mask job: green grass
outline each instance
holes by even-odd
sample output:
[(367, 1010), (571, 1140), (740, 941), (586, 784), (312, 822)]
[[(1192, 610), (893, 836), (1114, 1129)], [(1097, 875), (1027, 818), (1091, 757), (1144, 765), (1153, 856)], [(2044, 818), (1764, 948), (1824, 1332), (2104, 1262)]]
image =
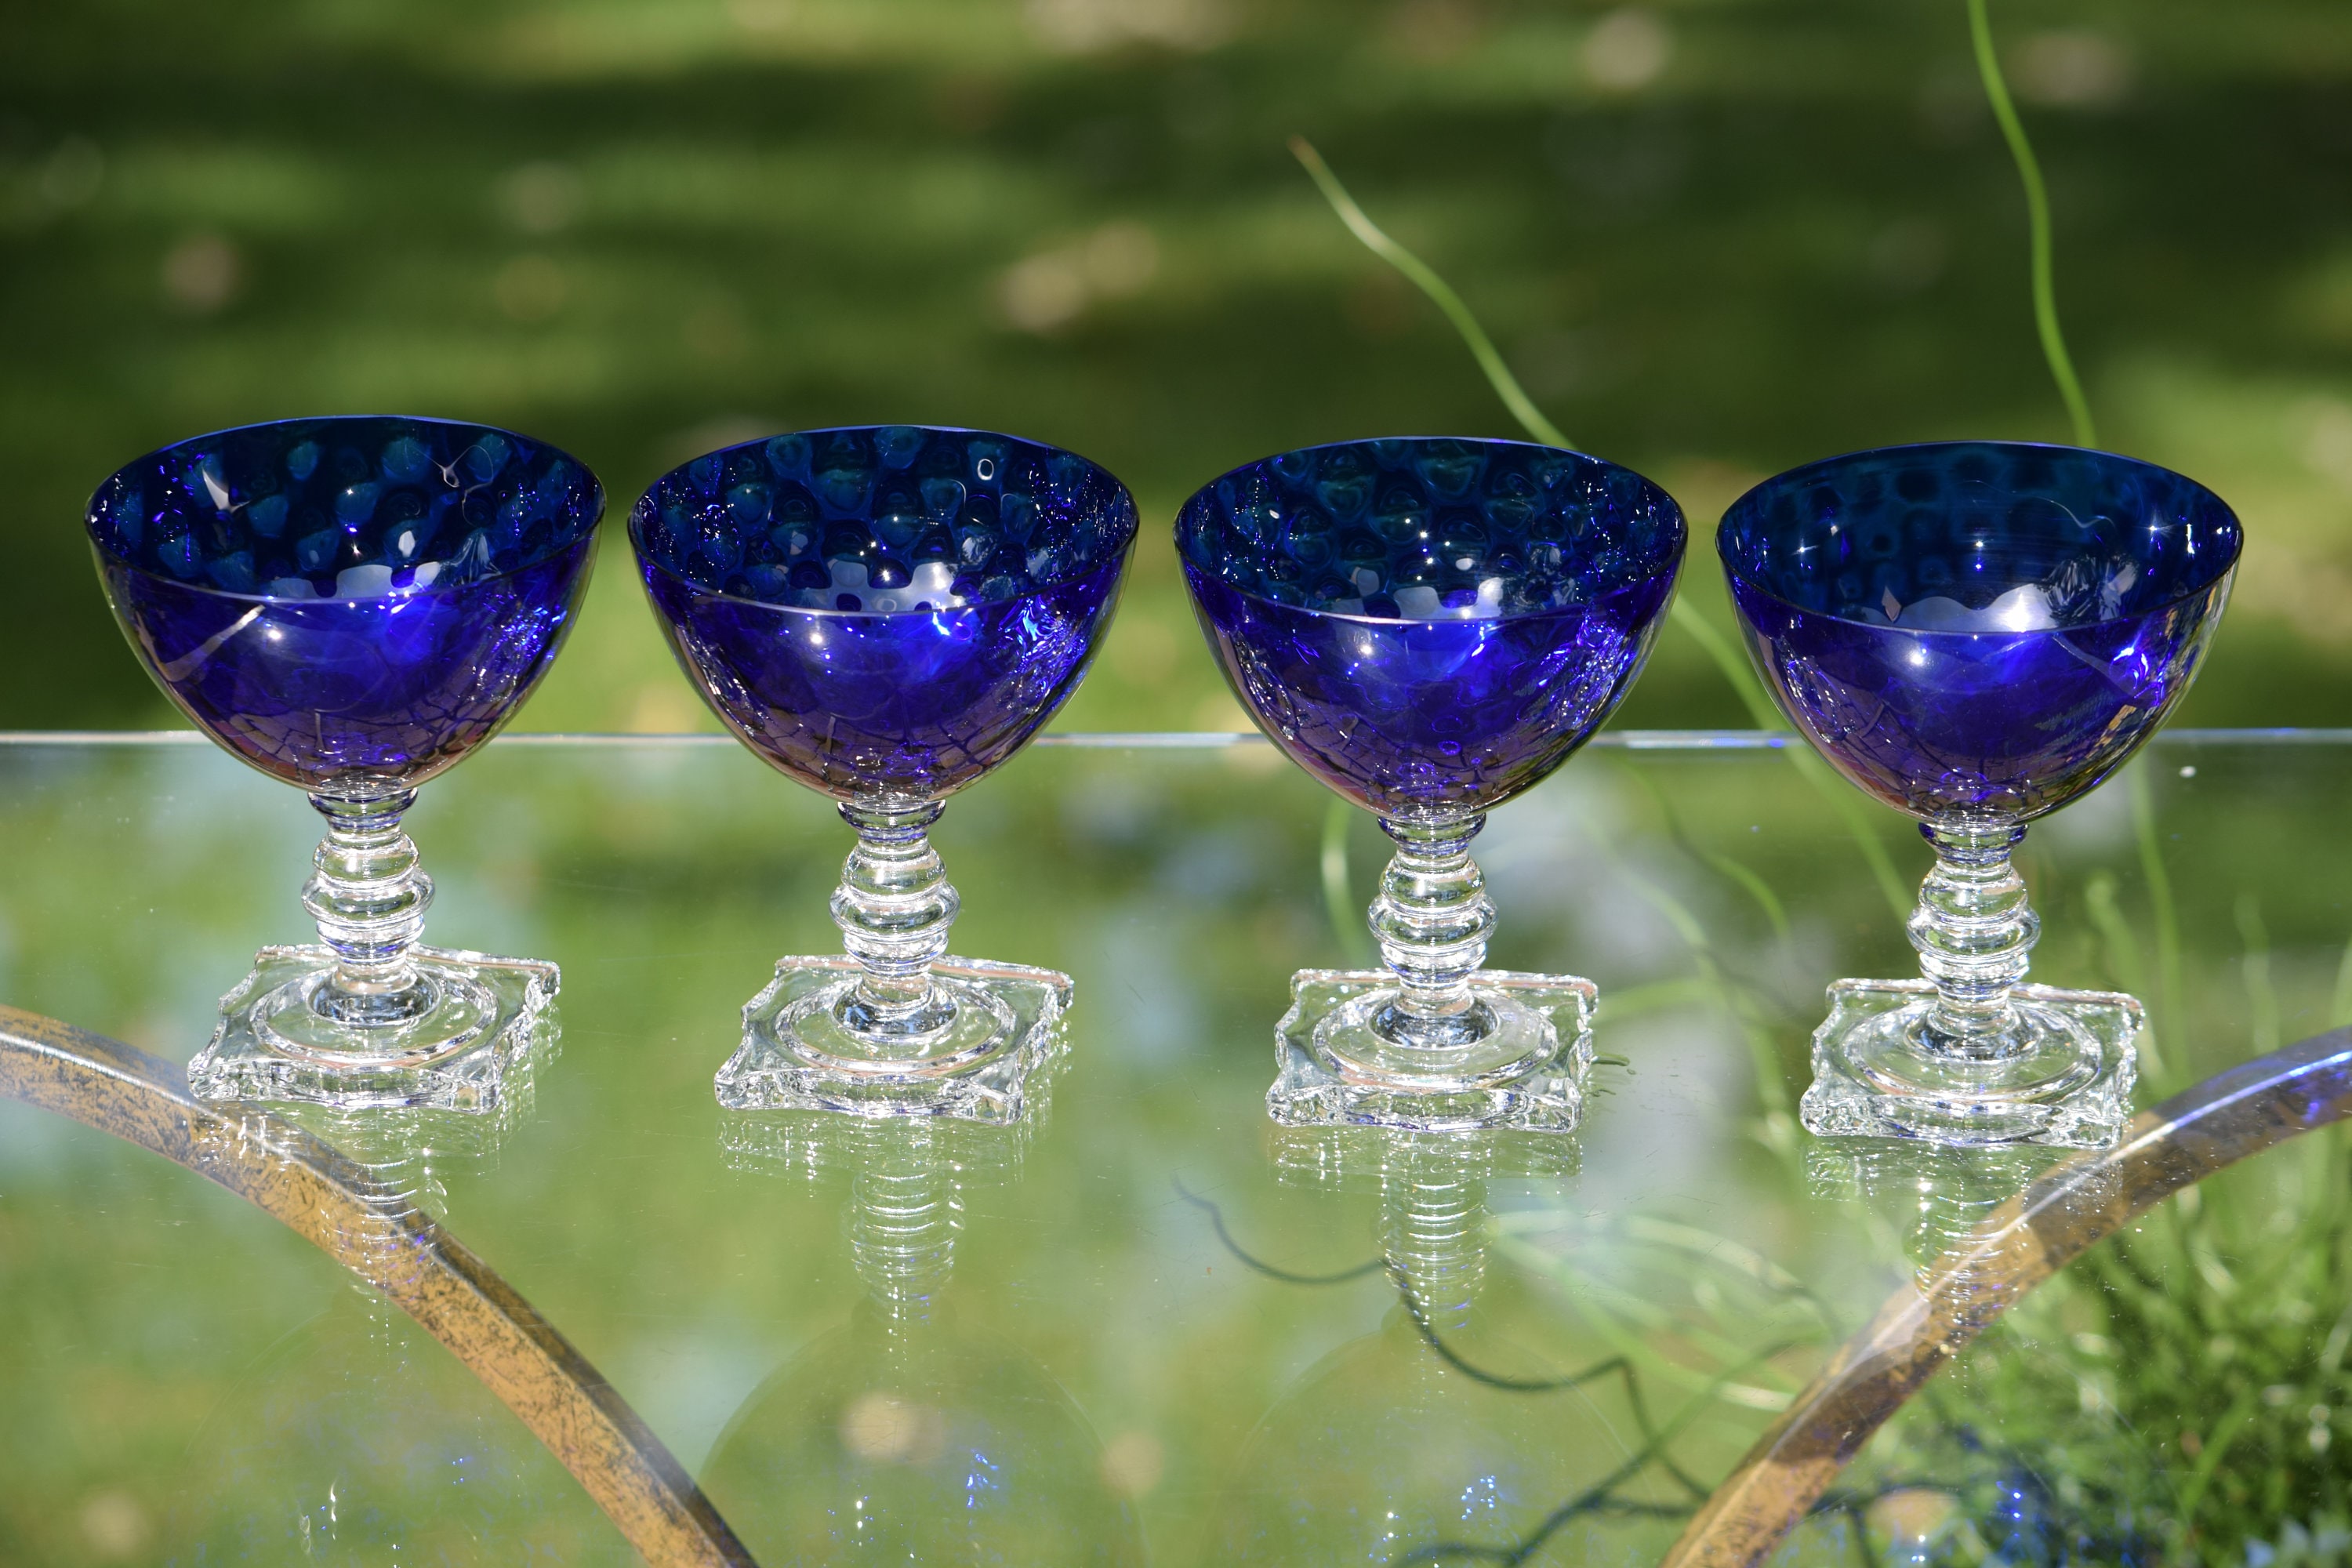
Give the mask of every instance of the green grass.
[[(1237, 723), (1183, 604), (1164, 528), (1189, 490), (1239, 460), (1318, 439), (1413, 430), (1503, 435), (1512, 427), (1442, 316), (1333, 223), (1285, 144), (1307, 135), (1388, 230), (1457, 288), (1535, 405), (1582, 445), (1659, 477), (1697, 524), (1686, 593), (1718, 631), (1730, 626), (1704, 543), (1720, 507), (1753, 478), (1830, 451), (1938, 435), (2068, 437), (2024, 296), (2027, 226), (2009, 152), (1981, 98), (1963, 7), (1833, 0), (1660, 5), (1631, 36), (1600, 6), (1517, 0), (1185, 0), (1127, 8), (1089, 0), (524, 5), (178, 7), (108, 0), (89, 7), (8, 6), (0, 94), (0, 457), (10, 471), (11, 615), (0, 623), (0, 726), (145, 723), (165, 716), (107, 620), (77, 530), (80, 502), (111, 466), (156, 443), (226, 424), (310, 411), (392, 408), (499, 419), (570, 446), (605, 477), (616, 511), (664, 467), (733, 433), (877, 418), (987, 424), (1069, 443), (1131, 480), (1148, 519), (1121, 623), (1067, 724), (1151, 728)], [(2196, 722), (2352, 721), (2352, 180), (2343, 140), (2352, 20), (2327, 0), (2067, 4), (1999, 9), (2000, 51), (2047, 180), (2074, 357), (2108, 442), (2206, 478), (2246, 512), (2254, 539), (2232, 617), (2186, 718)], [(676, 728), (699, 721), (614, 553), (567, 656), (522, 721), (537, 728)], [(1748, 722), (1701, 648), (1669, 640), (1619, 721), (1644, 726)]]

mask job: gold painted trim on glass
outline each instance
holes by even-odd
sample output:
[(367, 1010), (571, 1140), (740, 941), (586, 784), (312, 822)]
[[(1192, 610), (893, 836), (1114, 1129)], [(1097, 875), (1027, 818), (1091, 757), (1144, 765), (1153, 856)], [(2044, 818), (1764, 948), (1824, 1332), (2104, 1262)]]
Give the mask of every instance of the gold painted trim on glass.
[(1697, 1512), (1666, 1557), (1662, 1568), (1748, 1568), (1760, 1563), (1810, 1509), (1868, 1438), (1928, 1379), (2006, 1309), (2080, 1254), (2171, 1194), (2242, 1159), (2352, 1115), (2352, 1029), (2338, 1029), (2231, 1068), (2138, 1116), (2115, 1149), (2075, 1156), (2050, 1169), (1883, 1305), (1872, 1322), (1848, 1342)]
[(676, 1458), (590, 1363), (495, 1271), (401, 1195), (387, 1194), (348, 1157), (295, 1125), (253, 1107), (236, 1106), (227, 1116), (192, 1099), (180, 1068), (119, 1042), (47, 1017), (0, 1005), (0, 1094), (53, 1111), (161, 1154), (250, 1202), (328, 1253), (417, 1321), (493, 1392), (577, 1479), (637, 1552), (656, 1568), (754, 1568), (754, 1560)]

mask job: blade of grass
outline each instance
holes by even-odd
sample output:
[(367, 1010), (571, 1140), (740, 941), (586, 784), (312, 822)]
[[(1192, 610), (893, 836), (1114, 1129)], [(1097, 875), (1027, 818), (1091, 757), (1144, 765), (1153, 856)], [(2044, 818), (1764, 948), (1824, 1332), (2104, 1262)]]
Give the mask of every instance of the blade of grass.
[(1712, 1001), (1716, 993), (1705, 981), (1696, 977), (1682, 977), (1643, 984), (1611, 987), (1602, 993), (1595, 1017), (1596, 1026), (1616, 1025), (1646, 1014)]
[(1346, 842), (1353, 809), (1346, 800), (1335, 797), (1329, 802), (1325, 817), (1320, 847), (1320, 872), (1328, 918), (1341, 952), (1349, 963), (1360, 966), (1370, 963), (1370, 941), (1362, 910), (1354, 904)]
[(2338, 965), (2326, 1021), (2326, 1028), (2337, 1028), (2352, 1023), (2352, 941), (2347, 941)]
[(1678, 593), (1669, 611), (1671, 621), (1694, 640), (1731, 686), (1759, 728), (1787, 732), (1788, 723), (1762, 689), (1744, 657)]
[(2191, 1476), (2180, 1490), (2177, 1522), (2183, 1537), (2193, 1539), (2199, 1509), (2227, 1453), (2253, 1411), (2261, 1391), (2250, 1386), (2243, 1390), (2204, 1436)]
[(2241, 971), (2248, 998), (2252, 1055), (2265, 1055), (2279, 1048), (2280, 1005), (2272, 978), (2269, 943), (2257, 897), (2250, 891), (2242, 892), (2235, 904), (2235, 920), (2244, 947)]
[[(1832, 805), (1863, 858), (1897, 921), (1908, 919), (1915, 900), (1854, 795), (1809, 747), (1783, 747), (1796, 771)], [(1786, 731), (1787, 724), (1763, 691), (1743, 658), (1705, 617), (1677, 595), (1670, 612), (1673, 622), (1699, 645), (1740, 698), (1759, 728)]]
[(1783, 906), (1768, 883), (1756, 871), (1736, 859), (1698, 844), (1689, 835), (1666, 794), (1644, 768), (1621, 759), (1619, 765), (1649, 796), (1664, 822), (1669, 839), (1694, 859), (1742, 888), (1757, 904), (1773, 930), (1776, 939), (1784, 943), (1790, 938), (1790, 927)]
[(1633, 869), (1589, 823), (1583, 830), (1601, 860), (1662, 916), (1684, 942), (1692, 957), (1699, 980), (1714, 991), (1717, 1003), (1738, 1027), (1750, 1056), (1761, 1115), (1757, 1132), (1763, 1145), (1783, 1160), (1800, 1159), (1795, 1121), (1766, 1002), (1730, 973), (1723, 963), (1702, 921), (1677, 899)]
[[(1501, 1245), (1505, 1254), (1555, 1281), (1570, 1310), (1611, 1352), (1641, 1368), (1659, 1382), (1696, 1393), (1715, 1394), (1748, 1409), (1782, 1409), (1802, 1383), (1790, 1373), (1755, 1362), (1753, 1349), (1698, 1331), (1659, 1310), (1654, 1303), (1603, 1285), (1579, 1273), (1565, 1260), (1542, 1255), (1538, 1249), (1507, 1242)], [(1674, 1341), (1691, 1352), (1710, 1357), (1717, 1364), (1711, 1368), (1689, 1366), (1666, 1355), (1656, 1342), (1672, 1328)], [(1743, 1362), (1783, 1388), (1725, 1384), (1724, 1364), (1740, 1365)]]
[(1906, 887), (1885, 845), (1870, 824), (1861, 805), (1822, 762), (1810, 752), (1790, 748), (1790, 752), (1799, 770), (1832, 805), (1869, 868), (1888, 907), (1898, 922), (1908, 921), (1917, 899)]
[[(1594, 1215), (1583, 1209), (1564, 1206), (1514, 1209), (1495, 1215), (1487, 1224), (1499, 1247), (1521, 1248), (1527, 1259), (1540, 1259), (1544, 1268), (1567, 1268), (1581, 1246), (1613, 1241), (1632, 1242), (1676, 1255), (1689, 1270), (1703, 1266), (1729, 1272), (1784, 1300), (1803, 1306), (1832, 1337), (1843, 1337), (1839, 1316), (1804, 1280), (1755, 1249), (1703, 1227), (1642, 1215)], [(1570, 1238), (1570, 1246), (1547, 1247), (1531, 1238), (1557, 1235)]]
[(2140, 861), (2157, 931), (2158, 996), (2161, 1011), (2160, 1026), (2153, 1032), (2167, 1042), (2182, 1040), (2182, 959), (2178, 912), (2161, 848), (2150, 777), (2151, 763), (2144, 760), (2128, 770), (2127, 784)]
[(1413, 282), (1444, 312), (1515, 418), (1541, 443), (1571, 448), (1570, 440), (1546, 418), (1524, 392), (1468, 308), (1441, 276), (1376, 226), (1358, 205), (1313, 146), (1301, 136), (1292, 136), (1288, 147), (1318, 186), (1328, 204), (1360, 242)]
[[(1436, 271), (1381, 230), (1361, 209), (1314, 147), (1302, 137), (1293, 136), (1288, 145), (1338, 216), (1362, 244), (1419, 287), (1446, 315), (1477, 362), (1494, 391), (1529, 436), (1549, 445), (1571, 448), (1570, 439), (1546, 417), (1527, 395), (1465, 302)], [(1914, 900), (1858, 804), (1822, 761), (1805, 747), (1782, 748), (1801, 776), (1833, 805), (1898, 921), (1908, 918)], [(1759, 728), (1785, 731), (1788, 726), (1739, 653), (1678, 594), (1669, 609), (1670, 621), (1694, 640), (1718, 669)]]
[(2071, 420), (2077, 445), (2096, 447), (2096, 436), (2090, 411), (2063, 337), (2054, 295), (2052, 224), (2043, 177), (2021, 120), (2008, 92), (1993, 43), (1985, 0), (1967, 0), (1975, 58), (1990, 105), (2017, 164), (2029, 211), (2031, 288), (2037, 330), (2049, 368)]
[[(2090, 879), (2084, 894), (2092, 921), (2105, 943), (2109, 966), (2122, 990), (2135, 995), (2147, 995), (2148, 976), (2140, 945), (2116, 900), (2117, 882), (2113, 873), (2102, 870)], [(2170, 1072), (2159, 1047), (2158, 1032), (2151, 1028), (2143, 1039), (2141, 1052), (2152, 1084), (2168, 1084)]]

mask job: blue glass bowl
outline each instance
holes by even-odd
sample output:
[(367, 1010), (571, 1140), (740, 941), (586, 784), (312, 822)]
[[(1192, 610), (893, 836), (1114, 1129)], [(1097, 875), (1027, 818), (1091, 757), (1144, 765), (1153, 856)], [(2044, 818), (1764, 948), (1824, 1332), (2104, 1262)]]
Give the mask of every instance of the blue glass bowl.
[(1175, 542), (1202, 625), (1234, 689), (1275, 742), (1328, 787), (1381, 816), (1434, 818), (1484, 812), (1541, 781), (1606, 721), (1639, 671), (1670, 598), (1686, 535), (1680, 508), (1655, 484), (1620, 466), (1570, 451), (1510, 441), (1404, 437), (1342, 443), (1280, 454), (1235, 469), (1197, 492), (1180, 511)]
[(1898, 447), (1828, 459), (1776, 477), (1741, 497), (1721, 521), (1717, 542), (1750, 650), (1783, 710), (1839, 771), (1882, 802), (1926, 821), (1958, 817), (2025, 822), (2056, 808), (2109, 775), (2153, 732), (2189, 687), (2220, 618), (2242, 538), (2231, 508), (2204, 486), (2152, 464), (2093, 450), (1981, 440)]
[(411, 786), (446, 769), (500, 728), (544, 673), (570, 627), (587, 579), (603, 490), (586, 467), (556, 448), (489, 426), (421, 418), (345, 416), (243, 426), (176, 443), (127, 464), (95, 491), (86, 521), (106, 593), (141, 661), (178, 707), (225, 747), (260, 770), (313, 791), (364, 781), (371, 786)]
[(647, 592), (679, 661), (727, 725), (774, 768), (834, 798), (940, 799), (974, 782), (1025, 743), (1075, 689), (1110, 618), (1138, 519), (1129, 492), (1106, 470), (1067, 451), (990, 432), (885, 426), (813, 431), (738, 445), (698, 458), (659, 479), (632, 510), (630, 527)]

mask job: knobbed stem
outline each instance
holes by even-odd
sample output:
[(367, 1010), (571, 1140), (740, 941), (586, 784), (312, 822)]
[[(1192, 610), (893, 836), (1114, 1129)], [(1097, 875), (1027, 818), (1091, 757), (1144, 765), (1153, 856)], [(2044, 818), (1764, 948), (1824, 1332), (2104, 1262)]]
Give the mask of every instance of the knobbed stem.
[(2026, 828), (2006, 821), (1923, 824), (1921, 830), (1938, 857), (1907, 926), (1911, 942), (1919, 952), (1922, 974), (1936, 985), (1938, 995), (1926, 1023), (1924, 1044), (1936, 1051), (1989, 1059), (2011, 1054), (2019, 1045), (2018, 1017), (2011, 994), (2027, 973), (2030, 951), (2039, 935), (2039, 922), (2011, 857)]
[(327, 821), (327, 831), (314, 857), (314, 873), (305, 885), (302, 902), (337, 961), (333, 974), (315, 994), (312, 1005), (323, 1017), (366, 1028), (406, 1023), (432, 1010), (436, 988), (418, 973), (412, 954), (434, 892), (431, 879), (418, 868), (416, 847), (399, 825), (415, 798), (414, 790), (396, 790), (353, 796), (318, 792), (309, 798)]
[(1457, 1330), (1465, 1325), (1484, 1280), (1486, 1193), (1491, 1146), (1483, 1140), (1433, 1138), (1402, 1141), (1391, 1151), (1382, 1168), (1384, 1252), (1389, 1265), (1435, 1329)]
[(927, 828), (941, 815), (941, 802), (844, 803), (838, 809), (860, 837), (830, 903), (833, 918), (843, 933), (845, 949), (866, 971), (856, 988), (842, 1005), (841, 1022), (852, 1031), (868, 1037), (912, 1037), (934, 1033), (952, 1019), (953, 1006), (932, 983), (929, 967), (944, 953), (961, 902), (927, 837)]
[(1468, 853), (1468, 845), (1483, 826), (1483, 814), (1439, 821), (1380, 820), (1397, 848), (1370, 910), (1370, 924), (1384, 962), (1402, 984), (1399, 998), (1374, 1019), (1374, 1027), (1389, 1037), (1423, 1047), (1468, 1045), (1486, 1037), (1495, 1026), (1491, 1011), (1476, 1001), (1469, 982), (1481, 966), (1496, 919), (1479, 868)]
[(849, 1231), (856, 1270), (885, 1322), (898, 1328), (929, 1319), (935, 1300), (951, 1273), (959, 1216), (952, 1164), (926, 1143), (881, 1151), (861, 1164), (854, 1176)]

